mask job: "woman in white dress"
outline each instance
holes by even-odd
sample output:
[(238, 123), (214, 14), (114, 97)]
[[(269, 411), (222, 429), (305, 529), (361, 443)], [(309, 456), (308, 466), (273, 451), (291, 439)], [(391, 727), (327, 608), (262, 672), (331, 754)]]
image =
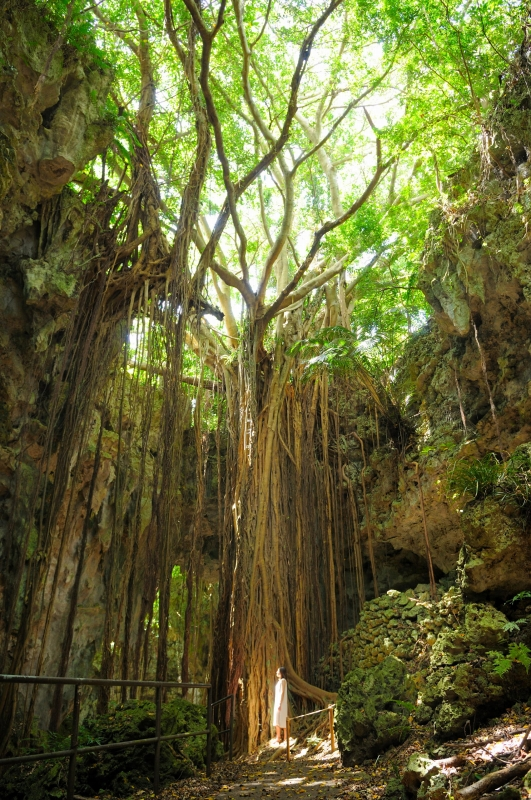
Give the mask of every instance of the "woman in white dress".
[(287, 672), (285, 667), (279, 667), (276, 673), (277, 681), (275, 688), (274, 715), (274, 725), (276, 729), (276, 742), (281, 743), (281, 730), (282, 728), (284, 740), (286, 740), (286, 732), (288, 708), (287, 681)]

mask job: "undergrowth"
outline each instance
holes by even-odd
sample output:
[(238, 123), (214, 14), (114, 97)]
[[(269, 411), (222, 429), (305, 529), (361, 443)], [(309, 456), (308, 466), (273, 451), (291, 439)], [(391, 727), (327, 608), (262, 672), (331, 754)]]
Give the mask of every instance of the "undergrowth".
[[(77, 763), (76, 794), (92, 796), (107, 791), (115, 796), (126, 796), (139, 789), (151, 789), (153, 780), (155, 745), (138, 745), (121, 750), (87, 753), (80, 756)], [(155, 733), (155, 703), (131, 700), (117, 706), (108, 714), (86, 719), (79, 729), (79, 747), (153, 737)], [(0, 778), (0, 796), (5, 800), (52, 800), (65, 797), (68, 766), (68, 758), (17, 766), (7, 769)], [(197, 736), (162, 743), (160, 767), (161, 785), (194, 775), (196, 769), (204, 767), (206, 736)], [(162, 735), (206, 730), (206, 709), (178, 698), (164, 705), (162, 716)], [(70, 747), (70, 734), (62, 730), (60, 733), (40, 732), (26, 749), (18, 753), (61, 751)], [(223, 753), (222, 744), (213, 736), (213, 758), (219, 758)]]
[(531, 445), (525, 444), (519, 446), (507, 460), (503, 461), (498, 454), (491, 452), (479, 459), (460, 459), (451, 463), (448, 470), (446, 482), (447, 493), (452, 499), (481, 500), (491, 495), (504, 504), (513, 503), (522, 508), (529, 508), (531, 504)]

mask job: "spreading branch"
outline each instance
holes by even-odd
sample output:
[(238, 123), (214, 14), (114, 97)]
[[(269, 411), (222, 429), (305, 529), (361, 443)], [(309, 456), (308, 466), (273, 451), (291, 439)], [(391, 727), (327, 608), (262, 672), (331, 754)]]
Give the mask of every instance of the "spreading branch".
[(343, 215), (334, 220), (327, 221), (314, 235), (312, 245), (306, 257), (292, 279), (260, 319), (263, 330), (283, 306), (285, 300), (289, 299), (288, 306), (292, 303), (290, 296), (313, 262), (321, 246), (323, 238), (331, 231), (343, 224), (355, 214), (367, 201), (394, 160), (392, 158), (382, 164), (381, 153), (381, 142), (377, 139), (377, 165), (373, 177), (362, 194), (349, 208)]

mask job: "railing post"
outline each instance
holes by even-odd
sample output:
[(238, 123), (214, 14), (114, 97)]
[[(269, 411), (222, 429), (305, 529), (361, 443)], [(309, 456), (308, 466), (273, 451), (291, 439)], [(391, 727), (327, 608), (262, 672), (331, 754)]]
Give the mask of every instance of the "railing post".
[(209, 685), (207, 692), (207, 731), (206, 754), (206, 773), (207, 777), (210, 777), (211, 771), (211, 755), (212, 733), (212, 687)]
[(154, 788), (155, 794), (158, 794), (160, 790), (160, 764), (161, 742), (160, 738), (161, 736), (161, 717), (162, 709), (161, 705), (162, 697), (162, 692), (161, 687), (156, 687), (156, 728), (155, 733), (157, 740), (155, 747), (154, 781)]
[(80, 707), (80, 700), (79, 685), (76, 683), (74, 690), (74, 700), (73, 713), (72, 730), (70, 743), (70, 747), (74, 752), (70, 755), (69, 760), (67, 791), (67, 800), (73, 800), (74, 794), (76, 776), (77, 762), (78, 737), (79, 731)]
[(231, 696), (230, 726), (229, 739), (229, 760), (232, 761), (233, 759), (233, 739), (234, 717), (234, 708), (236, 696), (237, 695), (233, 694)]
[(290, 720), (288, 717), (286, 720), (286, 731), (287, 753), (287, 760), (289, 763), (290, 759)]
[(335, 746), (334, 723), (334, 710), (332, 706), (329, 706), (329, 722), (330, 730), (331, 748), (331, 752), (335, 752)]

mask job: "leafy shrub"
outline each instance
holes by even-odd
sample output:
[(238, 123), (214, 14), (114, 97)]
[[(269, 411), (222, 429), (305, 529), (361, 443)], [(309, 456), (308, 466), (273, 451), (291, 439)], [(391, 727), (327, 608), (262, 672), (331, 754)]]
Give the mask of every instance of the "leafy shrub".
[[(78, 758), (76, 789), (79, 794), (91, 796), (103, 789), (121, 797), (138, 788), (151, 788), (154, 774), (155, 745), (138, 745), (120, 750), (84, 754)], [(111, 713), (85, 720), (79, 731), (79, 747), (151, 737), (155, 736), (155, 703), (130, 700), (115, 707)], [(54, 800), (65, 796), (67, 769), (67, 759), (43, 762), (9, 768), (0, 779), (0, 796), (6, 800)], [(193, 775), (196, 769), (204, 766), (206, 736), (198, 736), (162, 742), (160, 768), (161, 784)], [(206, 730), (206, 709), (178, 698), (164, 705), (161, 722), (163, 735)], [(39, 745), (40, 751), (68, 749), (70, 738), (66, 735), (43, 733)], [(214, 734), (213, 757), (220, 757), (224, 750)]]

